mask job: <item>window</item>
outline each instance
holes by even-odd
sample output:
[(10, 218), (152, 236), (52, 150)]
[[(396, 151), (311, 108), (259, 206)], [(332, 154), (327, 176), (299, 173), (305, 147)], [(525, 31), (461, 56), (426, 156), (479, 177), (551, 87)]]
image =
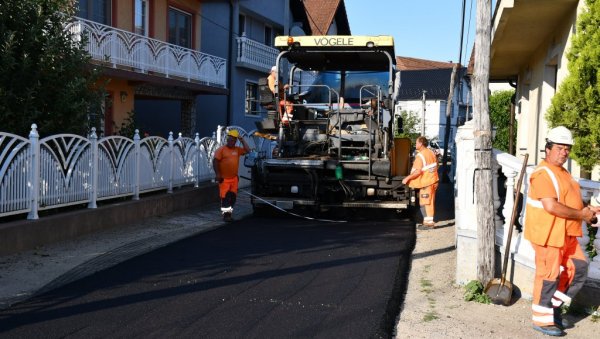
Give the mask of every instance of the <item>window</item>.
[(267, 26), (265, 26), (264, 35), (264, 44), (268, 46), (273, 46), (274, 39), (273, 35), (273, 31), (271, 27)]
[(80, 0), (78, 3), (78, 7), (77, 16), (86, 19), (107, 25), (111, 25), (111, 0)]
[(257, 107), (258, 87), (257, 83), (250, 82), (246, 82), (245, 101), (245, 115), (251, 115), (255, 116), (259, 114)]
[(183, 47), (187, 48), (191, 48), (191, 15), (171, 7), (170, 6), (168, 15), (169, 21), (169, 43), (177, 45)]
[(245, 35), (246, 31), (245, 26), (246, 28), (246, 17), (243, 15), (239, 15), (238, 32), (238, 36), (242, 36)]
[(145, 36), (149, 35), (148, 34), (148, 0), (135, 0), (135, 33)]

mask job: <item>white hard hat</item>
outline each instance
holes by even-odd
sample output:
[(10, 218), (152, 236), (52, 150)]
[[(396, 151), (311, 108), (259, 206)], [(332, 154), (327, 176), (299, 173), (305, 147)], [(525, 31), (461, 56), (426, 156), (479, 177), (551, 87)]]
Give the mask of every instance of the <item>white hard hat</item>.
[(277, 70), (276, 66), (274, 66), (271, 68), (271, 72), (276, 72)]
[(552, 129), (548, 132), (546, 140), (549, 142), (557, 143), (558, 144), (573, 145), (574, 142), (571, 131), (569, 131), (565, 126), (559, 126)]

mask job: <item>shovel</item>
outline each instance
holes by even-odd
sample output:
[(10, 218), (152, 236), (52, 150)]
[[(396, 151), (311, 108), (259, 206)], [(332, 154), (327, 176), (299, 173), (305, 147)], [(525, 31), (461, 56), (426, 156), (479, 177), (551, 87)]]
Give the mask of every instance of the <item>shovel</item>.
[(485, 292), (491, 299), (494, 304), (500, 304), (507, 306), (510, 304), (512, 297), (513, 286), (511, 282), (506, 281), (506, 274), (512, 236), (513, 227), (515, 222), (523, 177), (526, 169), (528, 158), (528, 154), (525, 154), (522, 166), (517, 183), (513, 209), (510, 224), (508, 225), (509, 229), (505, 247), (505, 252), (502, 271), (502, 275), (501, 279), (496, 278), (490, 281), (485, 288)]

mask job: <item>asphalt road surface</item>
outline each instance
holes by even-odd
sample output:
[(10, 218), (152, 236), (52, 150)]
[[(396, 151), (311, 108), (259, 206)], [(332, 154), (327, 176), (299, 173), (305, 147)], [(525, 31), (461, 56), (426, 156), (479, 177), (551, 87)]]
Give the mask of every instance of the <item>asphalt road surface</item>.
[(347, 223), (331, 223), (280, 216), (263, 218), (251, 217), (236, 221), (218, 229), (183, 240), (125, 262), (0, 312), (0, 337), (7, 338), (259, 338), (356, 338), (391, 337), (405, 289), (411, 253), (415, 243), (414, 222), (387, 212), (366, 214)]

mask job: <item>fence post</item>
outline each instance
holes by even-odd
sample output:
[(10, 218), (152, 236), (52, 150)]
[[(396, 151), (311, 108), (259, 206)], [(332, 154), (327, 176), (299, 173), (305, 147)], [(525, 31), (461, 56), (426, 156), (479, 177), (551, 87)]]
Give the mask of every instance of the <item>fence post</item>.
[(199, 133), (197, 132), (194, 139), (196, 150), (196, 168), (195, 170), (196, 178), (195, 182), (194, 187), (197, 188), (199, 187), (200, 173), (200, 140)]
[(116, 67), (117, 58), (121, 58), (120, 54), (119, 56), (118, 54), (118, 50), (117, 45), (119, 41), (118, 37), (118, 33), (116, 31), (112, 30), (109, 36), (110, 36), (111, 50), (111, 56), (109, 56), (111, 60), (112, 66), (113, 68), (117, 68)]
[(98, 137), (96, 133), (96, 128), (92, 127), (90, 136), (92, 149), (92, 166), (91, 170), (92, 174), (92, 184), (90, 192), (90, 200), (88, 204), (88, 208), (97, 208), (97, 196), (98, 176), (99, 172), (98, 167)]
[(134, 137), (133, 138), (134, 142), (134, 146), (135, 152), (134, 150), (135, 162), (135, 172), (133, 196), (132, 200), (139, 200), (140, 186), (140, 142), (139, 129), (135, 129)]
[(39, 135), (37, 131), (37, 126), (35, 123), (31, 125), (31, 130), (29, 136), (31, 149), (30, 150), (31, 161), (30, 164), (30, 176), (29, 180), (30, 184), (30, 188), (31, 200), (30, 199), (31, 209), (28, 214), (27, 219), (39, 219), (38, 213), (39, 201), (39, 192), (40, 186), (39, 182), (40, 164), (40, 158)]
[(221, 129), (225, 128), (224, 127), (224, 126), (219, 125), (217, 126), (216, 137), (217, 145), (221, 145), (221, 138), (222, 140), (221, 133)]
[(169, 147), (170, 153), (169, 151), (170, 156), (169, 167), (169, 177), (168, 188), (167, 193), (172, 193), (173, 191), (173, 159), (174, 155), (173, 138), (173, 133), (172, 130), (169, 134), (168, 141)]

